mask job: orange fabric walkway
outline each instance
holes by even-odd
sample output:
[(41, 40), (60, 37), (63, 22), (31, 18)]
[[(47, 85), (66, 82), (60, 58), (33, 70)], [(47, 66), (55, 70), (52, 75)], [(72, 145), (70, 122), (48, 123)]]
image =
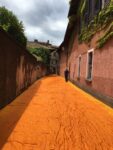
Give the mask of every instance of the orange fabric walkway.
[(63, 78), (54, 76), (50, 77), (44, 78), (38, 81), (6, 107), (0, 111), (0, 150), (113, 150), (113, 110), (78, 88), (74, 86), (70, 83), (65, 83)]

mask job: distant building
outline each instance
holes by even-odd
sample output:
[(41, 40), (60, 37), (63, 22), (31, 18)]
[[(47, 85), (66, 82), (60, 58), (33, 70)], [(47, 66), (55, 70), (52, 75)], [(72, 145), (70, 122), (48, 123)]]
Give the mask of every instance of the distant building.
[(52, 50), (57, 48), (58, 47), (49, 43), (49, 39), (47, 42), (43, 42), (39, 41), (36, 39), (33, 41), (29, 41), (27, 42), (27, 46), (28, 50), (30, 48), (43, 48), (48, 49), (54, 51)]
[(57, 51), (56, 50), (52, 52), (51, 51), (50, 60), (50, 69), (51, 73), (58, 74), (59, 72), (59, 55)]
[(34, 43), (38, 43), (38, 40), (36, 39), (34, 39)]
[[(47, 68), (46, 69), (43, 67), (44, 72), (46, 72), (44, 75), (51, 73), (53, 73), (58, 74), (59, 68), (59, 56), (57, 52), (57, 48), (59, 47), (50, 44), (49, 41), (49, 40), (46, 42), (41, 42), (35, 39), (34, 41), (29, 41), (27, 44), (27, 48), (29, 49), (33, 48), (32, 49), (38, 48), (38, 49), (40, 48), (48, 50), (52, 53), (50, 54), (50, 58), (49, 62), (50, 60), (50, 65), (45, 67)], [(44, 66), (43, 62), (40, 57), (39, 57), (34, 54), (33, 54), (35, 58), (36, 58), (38, 62), (40, 62), (41, 65), (42, 63), (41, 69), (42, 67), (43, 66)]]

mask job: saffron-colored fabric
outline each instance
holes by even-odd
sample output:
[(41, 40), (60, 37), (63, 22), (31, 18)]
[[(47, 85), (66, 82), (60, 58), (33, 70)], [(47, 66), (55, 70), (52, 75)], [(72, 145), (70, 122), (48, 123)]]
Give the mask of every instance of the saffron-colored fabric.
[(75, 86), (73, 86), (70, 82), (66, 83), (63, 77), (52, 76), (51, 77), (47, 77), (40, 80), (34, 83), (30, 88), (17, 98), (10, 104), (0, 111), (0, 150), (113, 150), (113, 110), (96, 99), (88, 94), (84, 92)]

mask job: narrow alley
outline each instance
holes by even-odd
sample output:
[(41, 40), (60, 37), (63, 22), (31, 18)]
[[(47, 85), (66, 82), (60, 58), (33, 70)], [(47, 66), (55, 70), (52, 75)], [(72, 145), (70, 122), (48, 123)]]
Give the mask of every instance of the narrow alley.
[(83, 91), (70, 83), (70, 82), (66, 83), (62, 77), (54, 76), (46, 77), (37, 81), (26, 91), (15, 99), (14, 101), (0, 111), (0, 150), (113, 150), (113, 110), (93, 97)]

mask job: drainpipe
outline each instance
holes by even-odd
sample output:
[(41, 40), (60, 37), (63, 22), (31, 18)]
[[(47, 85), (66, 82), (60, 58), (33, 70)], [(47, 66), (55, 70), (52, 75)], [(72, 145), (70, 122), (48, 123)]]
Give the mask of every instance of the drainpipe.
[(66, 68), (68, 68), (68, 48), (66, 51)]

